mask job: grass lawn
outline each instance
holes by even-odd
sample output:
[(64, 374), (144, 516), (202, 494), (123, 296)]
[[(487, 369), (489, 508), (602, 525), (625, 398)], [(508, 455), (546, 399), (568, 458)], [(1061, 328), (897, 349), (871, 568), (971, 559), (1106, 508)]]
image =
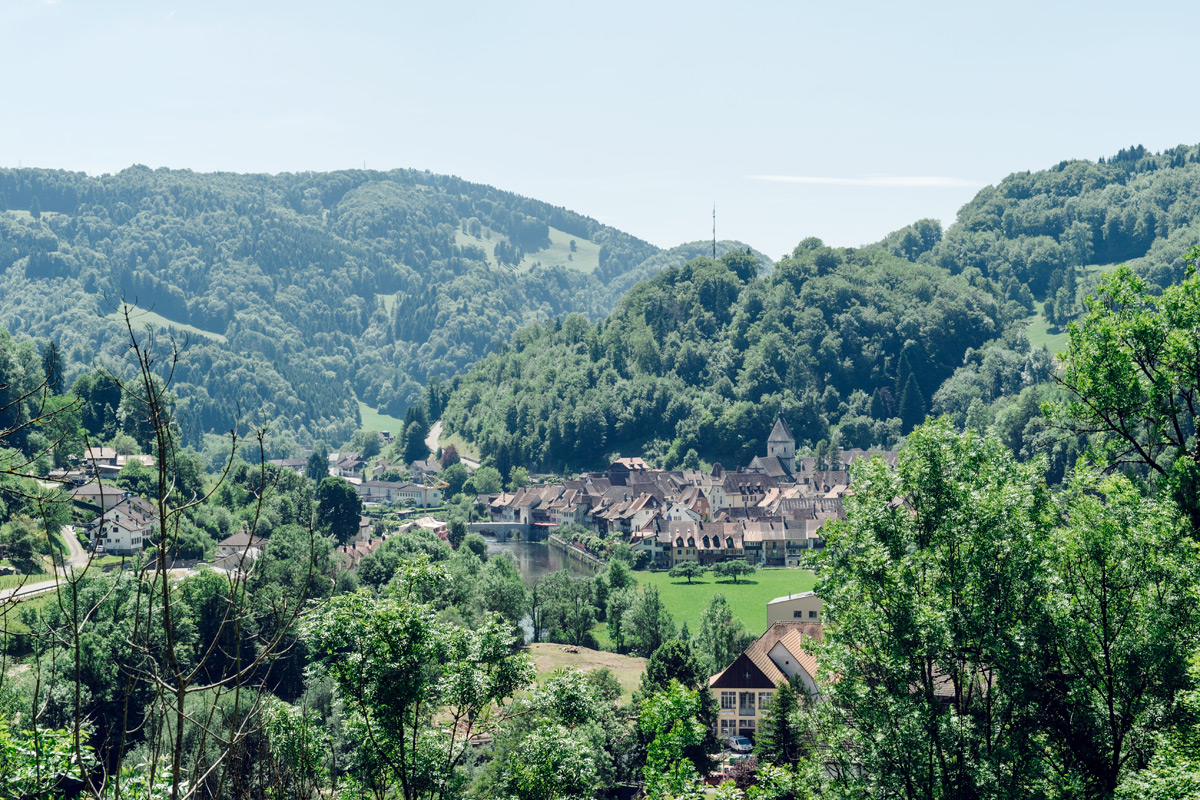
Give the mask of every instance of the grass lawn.
[(562, 644), (544, 643), (532, 643), (526, 648), (533, 659), (538, 682), (560, 667), (574, 667), (586, 671), (602, 668), (610, 669), (621, 685), (622, 692), (621, 702), (629, 702), (634, 689), (638, 687), (646, 665), (646, 659), (579, 647), (577, 653), (564, 652)]
[(1035, 302), (1036, 313), (1030, 320), (1027, 330), (1027, 337), (1034, 348), (1045, 346), (1052, 354), (1056, 354), (1066, 348), (1067, 334), (1065, 327), (1053, 327), (1049, 325), (1044, 315), (1044, 303)]
[[(153, 311), (131, 306), (131, 320), (138, 329), (144, 330), (147, 325), (152, 325), (161, 330), (172, 328), (178, 331), (200, 336), (222, 343), (226, 343), (226, 337), (221, 334), (201, 329), (192, 325), (173, 321)], [(125, 321), (123, 310), (119, 309), (107, 315), (106, 318), (123, 326)]]
[(376, 432), (387, 431), (397, 437), (403, 433), (403, 420), (379, 412), (360, 400), (358, 404), (360, 413), (362, 429)]
[(443, 449), (453, 444), (460, 457), (465, 457), (474, 461), (480, 461), (480, 455), (478, 449), (473, 445), (467, 442), (458, 433), (445, 433), (439, 438), (438, 443)]
[(763, 633), (767, 627), (766, 603), (777, 597), (812, 590), (816, 579), (814, 574), (807, 570), (784, 568), (762, 569), (736, 584), (724, 579), (719, 582), (709, 574), (689, 585), (684, 579), (671, 579), (667, 572), (635, 572), (634, 576), (640, 584), (657, 586), (661, 595), (677, 626), (686, 622), (692, 636), (699, 631), (700, 619), (713, 594), (720, 592), (726, 597), (733, 611), (743, 622), (749, 631), (757, 635)]

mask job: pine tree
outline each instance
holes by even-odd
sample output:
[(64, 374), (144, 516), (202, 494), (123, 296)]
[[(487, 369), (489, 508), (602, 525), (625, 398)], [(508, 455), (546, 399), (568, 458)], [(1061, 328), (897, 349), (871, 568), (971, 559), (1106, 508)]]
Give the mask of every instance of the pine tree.
[(782, 766), (793, 766), (799, 762), (803, 754), (803, 730), (799, 718), (799, 696), (790, 683), (783, 683), (775, 690), (770, 704), (763, 716), (757, 739), (756, 754), (760, 760)]
[(899, 412), (905, 432), (910, 431), (924, 420), (927, 409), (924, 398), (917, 383), (915, 376), (910, 372), (908, 379), (901, 394)]
[(897, 364), (897, 375), (894, 390), (894, 397), (903, 399), (905, 388), (909, 379), (912, 375), (912, 369), (908, 357), (907, 352), (902, 352)]
[(872, 418), (878, 420), (886, 420), (888, 417), (886, 406), (881, 395), (880, 389), (876, 388), (873, 393), (870, 402), (870, 408), (869, 412)]
[(30, 203), (29, 212), (33, 219), (37, 220), (41, 218), (41, 209), (40, 202), (37, 196), (32, 196)]
[(61, 352), (54, 341), (50, 341), (44, 348), (42, 352), (42, 364), (48, 387), (53, 394), (60, 395), (64, 393), (65, 385)]

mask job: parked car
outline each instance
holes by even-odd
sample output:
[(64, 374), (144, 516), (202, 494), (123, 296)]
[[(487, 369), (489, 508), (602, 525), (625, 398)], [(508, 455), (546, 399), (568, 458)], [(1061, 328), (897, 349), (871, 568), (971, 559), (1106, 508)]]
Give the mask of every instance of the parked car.
[(746, 737), (739, 735), (735, 735), (727, 738), (726, 743), (730, 750), (737, 753), (750, 753), (753, 749), (753, 743)]

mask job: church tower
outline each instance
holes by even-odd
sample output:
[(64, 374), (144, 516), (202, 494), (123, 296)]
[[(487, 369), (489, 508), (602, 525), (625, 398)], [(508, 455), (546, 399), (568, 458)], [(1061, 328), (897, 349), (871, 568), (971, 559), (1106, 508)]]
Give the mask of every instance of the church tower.
[(767, 441), (767, 457), (777, 457), (789, 474), (795, 474), (795, 440), (785, 421), (779, 415), (774, 425)]

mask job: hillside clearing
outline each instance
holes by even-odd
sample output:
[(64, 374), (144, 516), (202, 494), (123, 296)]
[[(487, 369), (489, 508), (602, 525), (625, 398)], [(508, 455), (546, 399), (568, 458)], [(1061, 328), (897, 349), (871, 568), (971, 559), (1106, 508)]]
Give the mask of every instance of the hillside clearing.
[(586, 672), (601, 668), (606, 668), (612, 671), (622, 688), (621, 702), (628, 702), (634, 690), (638, 687), (646, 665), (646, 659), (637, 657), (599, 651), (580, 646), (575, 654), (563, 650), (564, 645), (551, 643), (531, 643), (526, 648), (533, 660), (539, 682), (559, 667), (573, 667)]
[[(550, 226), (549, 230), (550, 246), (534, 253), (527, 253), (518, 266), (518, 271), (526, 272), (532, 269), (535, 263), (540, 263), (543, 267), (560, 266), (589, 274), (598, 268), (600, 247), (588, 240), (573, 236)], [(571, 241), (575, 241), (576, 249), (573, 253), (570, 248)]]
[[(226, 337), (222, 334), (205, 330), (189, 324), (174, 321), (151, 310), (129, 305), (130, 312), (130, 318), (136, 329), (144, 330), (151, 325), (160, 330), (172, 329), (181, 332), (204, 337), (222, 343), (226, 343)], [(125, 325), (124, 306), (109, 314), (104, 318)]]
[(378, 432), (387, 431), (393, 436), (399, 437), (402, 433), (404, 428), (403, 420), (379, 412), (362, 401), (358, 401), (361, 423), (361, 429)]

